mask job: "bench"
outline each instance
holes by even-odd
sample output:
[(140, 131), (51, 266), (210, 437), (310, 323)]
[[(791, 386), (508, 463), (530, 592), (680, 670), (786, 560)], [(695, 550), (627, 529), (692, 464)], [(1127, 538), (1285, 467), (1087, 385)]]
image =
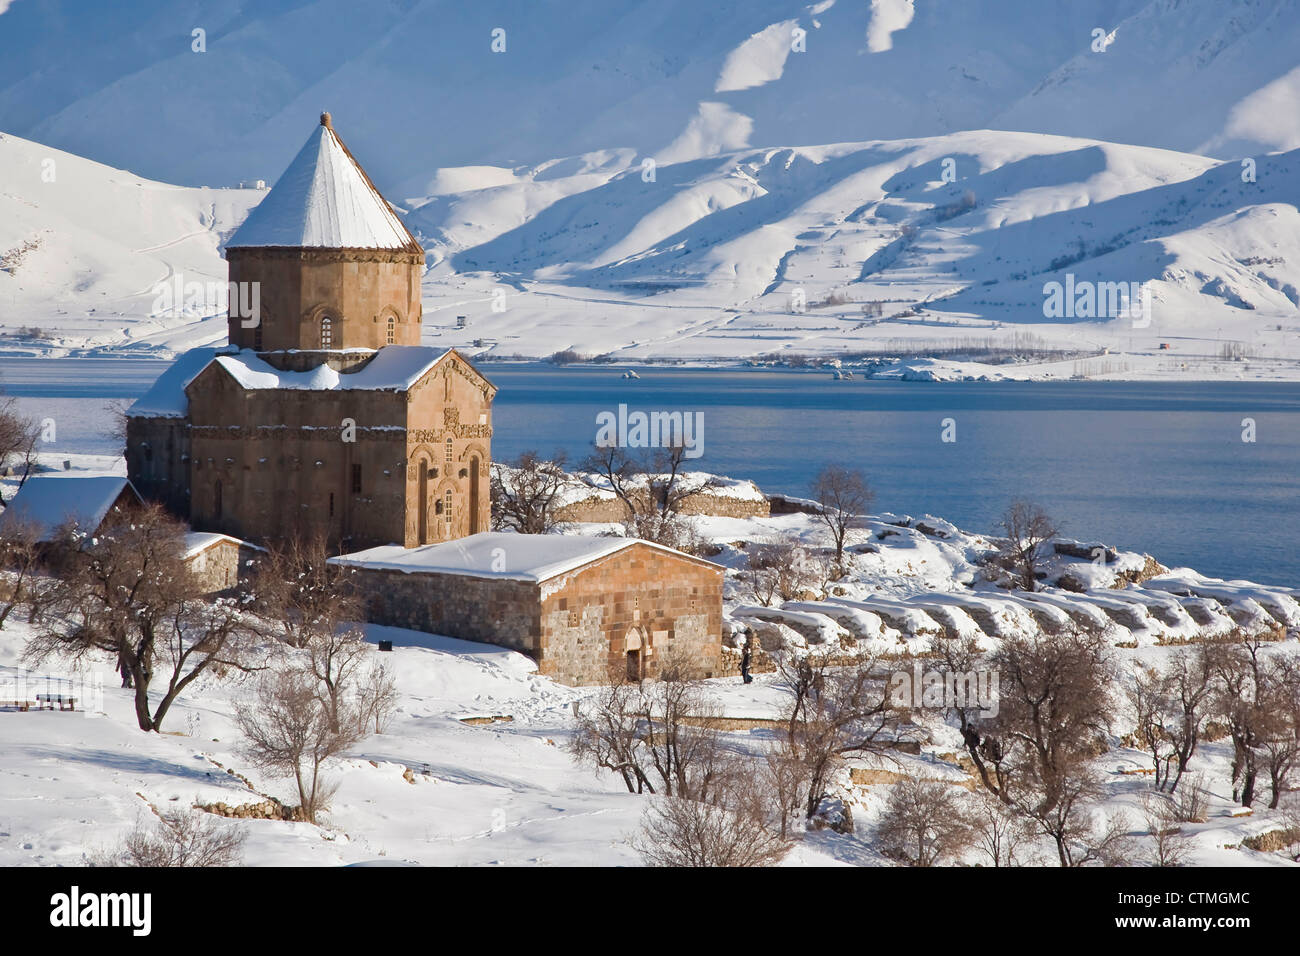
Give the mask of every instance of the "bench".
[[(57, 703), (59, 710), (68, 710), (75, 711), (75, 697), (57, 694), (37, 694), (36, 698), (40, 709), (47, 709), (54, 710)], [(44, 705), (48, 704), (48, 708)]]

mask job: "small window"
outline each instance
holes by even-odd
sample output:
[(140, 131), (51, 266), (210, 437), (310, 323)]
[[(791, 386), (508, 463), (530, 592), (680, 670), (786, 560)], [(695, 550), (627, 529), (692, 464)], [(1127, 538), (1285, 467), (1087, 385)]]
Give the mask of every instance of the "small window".
[(214, 516), (219, 519), (223, 516), (223, 488), (222, 483), (219, 479), (215, 484), (214, 495)]
[(334, 514), (334, 493), (329, 493), (328, 500), (328, 514), (331, 518)]
[(446, 523), (450, 525), (452, 521), (452, 493), (449, 489), (444, 496), (444, 516)]
[(451, 438), (447, 438), (445, 444), (445, 461), (449, 463), (453, 461), (453, 441)]
[(256, 351), (261, 351), (263, 346), (262, 325), (260, 323), (254, 328), (253, 337), (253, 349)]
[(333, 339), (332, 332), (332, 319), (328, 316), (323, 316), (320, 321), (320, 346), (323, 350), (332, 348), (332, 343)]
[(362, 490), (362, 468), (361, 464), (353, 464), (351, 467), (351, 486), (353, 494), (360, 494)]
[(395, 321), (394, 317), (390, 316), (387, 321), (387, 327), (386, 340), (387, 344), (394, 344), (395, 340)]

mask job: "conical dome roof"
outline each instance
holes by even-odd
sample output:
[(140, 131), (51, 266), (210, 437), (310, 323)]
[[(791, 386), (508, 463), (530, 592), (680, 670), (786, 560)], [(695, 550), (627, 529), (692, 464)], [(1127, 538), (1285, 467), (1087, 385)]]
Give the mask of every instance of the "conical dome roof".
[(323, 113), (320, 124), (262, 202), (255, 207), (227, 244), (227, 248), (254, 247), (279, 247), (396, 250), (422, 252), (421, 248), (332, 128), (329, 113)]

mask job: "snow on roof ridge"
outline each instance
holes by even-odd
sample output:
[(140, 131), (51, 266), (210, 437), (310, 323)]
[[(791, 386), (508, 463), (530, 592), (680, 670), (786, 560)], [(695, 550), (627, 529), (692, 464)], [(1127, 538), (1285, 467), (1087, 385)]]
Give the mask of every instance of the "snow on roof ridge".
[(531, 535), (508, 532), (482, 532), (464, 538), (410, 548), (395, 544), (382, 546), (331, 558), (329, 562), (347, 566), (401, 571), (405, 573), (438, 573), (542, 583), (637, 544), (642, 544), (673, 555), (708, 564), (705, 560), (644, 539), (623, 537), (556, 534)]
[(377, 350), (372, 358), (356, 371), (340, 372), (324, 364), (305, 371), (283, 371), (269, 364), (254, 351), (246, 349), (232, 354), (216, 355), (213, 360), (234, 378), (242, 388), (250, 390), (267, 389), (294, 389), (317, 390), (352, 389), (373, 390), (408, 389), (453, 351), (427, 346), (409, 346), (391, 345)]
[(329, 113), (322, 113), (321, 122), (264, 199), (251, 212), (227, 244), (227, 248), (262, 247), (368, 249), (388, 249), (422, 253), (421, 247), (334, 130)]

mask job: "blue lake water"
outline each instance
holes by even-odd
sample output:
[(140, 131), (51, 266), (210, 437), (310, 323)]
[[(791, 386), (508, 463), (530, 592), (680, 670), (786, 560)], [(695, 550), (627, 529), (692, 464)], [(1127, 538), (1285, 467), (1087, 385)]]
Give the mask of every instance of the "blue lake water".
[[(1072, 535), (1151, 553), (1168, 565), (1189, 565), (1210, 574), (1300, 587), (1300, 383), (912, 383), (832, 380), (827, 373), (754, 370), (640, 369), (640, 380), (624, 380), (612, 369), (485, 364), (482, 369), (500, 389), (494, 411), (493, 458), (506, 461), (524, 450), (565, 451), (572, 463), (589, 453), (601, 411), (678, 411), (703, 414), (703, 455), (691, 467), (754, 480), (765, 490), (804, 495), (816, 471), (830, 461), (863, 470), (876, 492), (875, 509), (918, 515), (929, 511), (972, 530), (990, 530), (1012, 497), (1028, 496), (1042, 503)], [(19, 397), (27, 414), (50, 413), (61, 421), (60, 443), (70, 451), (111, 451), (105, 416), (89, 410), (141, 394), (163, 368), (155, 361), (116, 359), (0, 359), (0, 389)], [(1242, 442), (1243, 418), (1254, 420), (1256, 441)], [(945, 418), (955, 422), (956, 442), (940, 440)]]

